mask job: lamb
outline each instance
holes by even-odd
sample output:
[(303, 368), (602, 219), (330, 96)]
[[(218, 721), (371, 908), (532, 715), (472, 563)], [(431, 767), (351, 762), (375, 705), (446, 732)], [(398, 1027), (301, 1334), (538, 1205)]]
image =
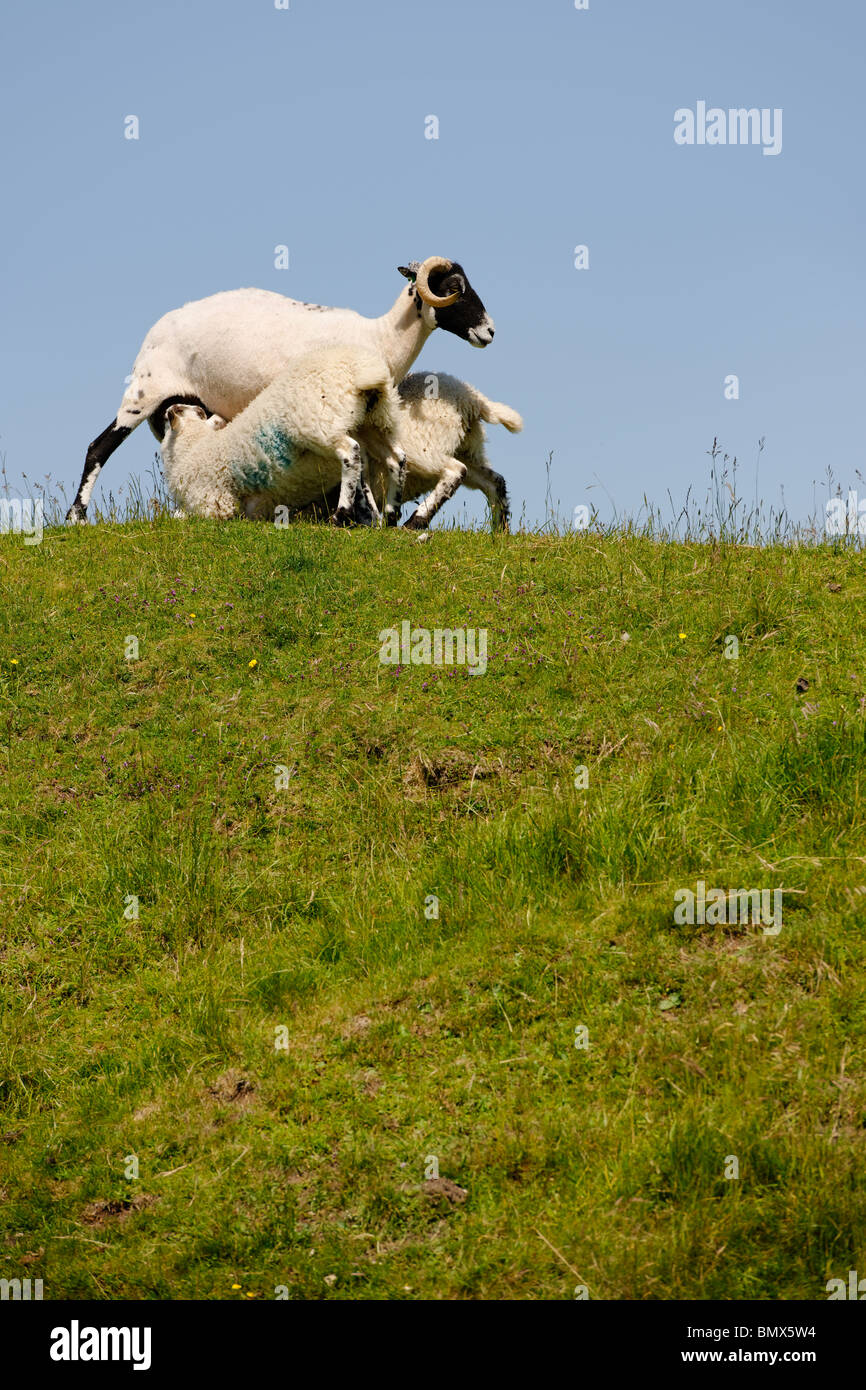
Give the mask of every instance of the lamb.
[[(425, 529), (440, 507), (451, 498), (461, 484), (483, 491), (489, 504), (494, 529), (508, 529), (509, 503), (505, 479), (489, 466), (485, 451), (485, 433), (482, 421), (502, 424), (511, 434), (523, 430), (523, 418), (507, 405), (492, 401), (474, 387), (446, 373), (414, 373), (400, 383), (400, 443), (406, 455), (406, 467), (402, 490), (402, 501), (410, 501), (433, 489), (404, 525), (411, 529)], [(378, 458), (372, 453), (371, 483), (374, 495), (389, 491), (388, 475)]]
[[(400, 500), (411, 501), (425, 493), (430, 494), (404, 525), (408, 529), (424, 529), (461, 484), (483, 491), (490, 506), (493, 529), (508, 529), (509, 503), (505, 479), (488, 465), (483, 422), (503, 424), (513, 434), (523, 429), (522, 417), (508, 406), (488, 399), (476, 388), (446, 373), (415, 373), (406, 378), (398, 388), (400, 406), (398, 447), (405, 455), (405, 470)], [(393, 473), (382, 453), (380, 441), (362, 425), (356, 433), (369, 466), (373, 497), (387, 500), (395, 491)], [(335, 491), (297, 510), (300, 515), (315, 516), (329, 512), (338, 500)], [(273, 497), (270, 506), (255, 511), (258, 517), (273, 516)], [(389, 520), (397, 519), (389, 512)]]
[(481, 349), (494, 340), (494, 324), (459, 263), (436, 256), (397, 269), (410, 282), (386, 314), (369, 319), (351, 310), (304, 303), (261, 289), (242, 289), (220, 293), (185, 305), (164, 315), (146, 335), (115, 420), (89, 445), (81, 481), (66, 520), (71, 523), (86, 521), (86, 509), (101, 468), (120, 443), (145, 419), (160, 442), (165, 434), (166, 411), (173, 404), (192, 404), (231, 420), (295, 360), (316, 346), (337, 343), (362, 347), (386, 360), (394, 386), (402, 381), (437, 326)]
[(361, 430), (387, 480), (384, 489), (386, 511), (396, 518), (404, 457), (395, 442), (400, 404), (385, 360), (354, 346), (335, 346), (311, 351), (283, 372), (230, 422), (196, 404), (175, 402), (167, 408), (162, 454), (167, 483), (185, 513), (224, 519), (240, 513), (257, 519), (281, 503), (295, 509), (325, 494), (339, 480), (340, 490), (335, 520), (343, 525), (352, 521), (361, 474), (361, 447), (356, 436)]

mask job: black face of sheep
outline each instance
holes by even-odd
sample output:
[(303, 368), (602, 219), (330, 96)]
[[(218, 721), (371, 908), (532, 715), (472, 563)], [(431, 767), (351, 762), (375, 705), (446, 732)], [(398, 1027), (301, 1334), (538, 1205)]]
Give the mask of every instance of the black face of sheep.
[(398, 267), (399, 272), (411, 280), (415, 280), (418, 294), (432, 309), (437, 326), (463, 339), (476, 347), (483, 348), (491, 342), (495, 333), (494, 323), (468, 280), (462, 266), (458, 263), (436, 257), (422, 263), (413, 262), (407, 267)]

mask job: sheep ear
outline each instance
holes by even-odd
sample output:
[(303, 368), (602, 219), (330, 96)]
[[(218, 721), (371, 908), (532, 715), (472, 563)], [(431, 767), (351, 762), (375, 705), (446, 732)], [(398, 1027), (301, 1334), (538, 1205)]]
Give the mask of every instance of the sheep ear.
[(179, 418), (179, 407), (175, 404), (168, 407), (165, 418), (167, 429), (175, 430), (178, 426)]
[(408, 266), (397, 266), (398, 272), (413, 283), (415, 282), (417, 275), (417, 271), (419, 267), (419, 262), (415, 261)]
[(214, 413), (209, 419), (209, 422), (213, 430), (220, 430), (225, 428), (228, 422), (226, 419)]

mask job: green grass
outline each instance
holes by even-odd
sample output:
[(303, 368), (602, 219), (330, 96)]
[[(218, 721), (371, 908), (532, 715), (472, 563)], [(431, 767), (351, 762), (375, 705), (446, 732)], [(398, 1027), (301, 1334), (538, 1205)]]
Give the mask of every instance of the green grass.
[[(0, 894), (3, 904), (0, 1046), (1, 1277), (43, 1277), (46, 1298), (272, 1298), (278, 1285), (297, 1298), (572, 1298), (579, 1283), (595, 1298), (825, 1299), (825, 1281), (866, 1267), (866, 1093), (862, 1055), (866, 897), (866, 575), (862, 556), (846, 548), (672, 544), (625, 533), (503, 537), (446, 530), (420, 544), (411, 534), (162, 521), (47, 533), (40, 547), (0, 537)], [(378, 632), (408, 618), (415, 626), (488, 628), (488, 673), (380, 665)], [(675, 925), (674, 893), (702, 879), (712, 888), (784, 888), (784, 927)], [(466, 1199), (424, 1188), (433, 1157)], [(139, 638), (139, 660), (124, 658), (128, 634)], [(725, 658), (727, 635), (738, 636), (739, 658)]]

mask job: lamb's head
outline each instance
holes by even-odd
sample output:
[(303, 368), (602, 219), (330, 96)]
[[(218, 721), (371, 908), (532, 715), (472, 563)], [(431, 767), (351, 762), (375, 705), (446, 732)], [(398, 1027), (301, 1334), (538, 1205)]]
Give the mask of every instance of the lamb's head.
[(431, 328), (439, 327), (467, 341), (475, 347), (483, 348), (491, 342), (494, 336), (494, 323), (479, 297), (470, 284), (461, 265), (443, 257), (430, 257), (421, 263), (414, 261), (397, 269), (412, 283), (421, 306), (422, 315)]
[(163, 449), (172, 449), (180, 438), (186, 447), (205, 434), (225, 427), (227, 421), (217, 414), (209, 414), (202, 406), (185, 403), (176, 403), (169, 406), (165, 415), (165, 432), (163, 438)]

